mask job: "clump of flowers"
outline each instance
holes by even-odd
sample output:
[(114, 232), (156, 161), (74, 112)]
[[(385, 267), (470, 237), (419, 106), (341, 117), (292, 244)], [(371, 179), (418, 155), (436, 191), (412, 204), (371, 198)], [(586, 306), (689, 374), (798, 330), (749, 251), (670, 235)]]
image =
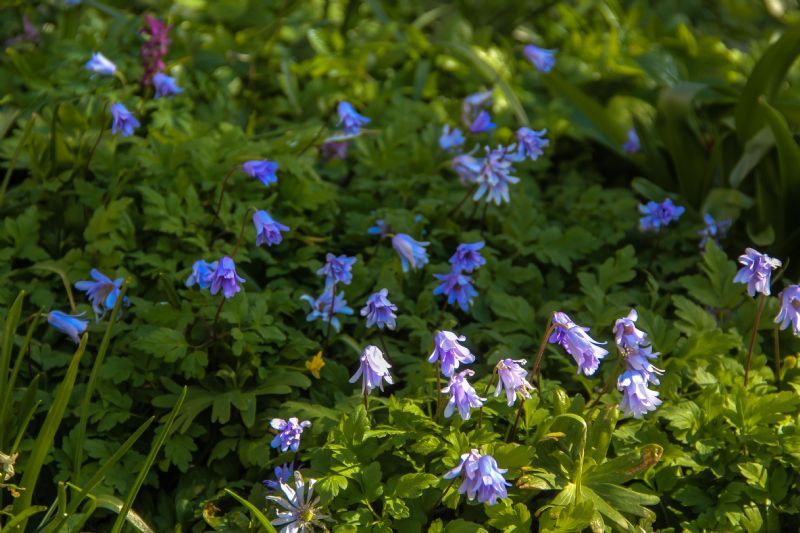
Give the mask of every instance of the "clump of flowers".
[(271, 442), (271, 448), (280, 448), (281, 452), (285, 452), (290, 449), (294, 452), (298, 451), (301, 436), (304, 430), (312, 425), (310, 421), (302, 421), (301, 423), (297, 417), (292, 417), (287, 420), (277, 418), (273, 418), (269, 425), (278, 432)]
[(507, 399), (507, 406), (513, 406), (518, 395), (525, 400), (531, 398), (530, 390), (534, 390), (533, 386), (528, 382), (527, 377), (528, 372), (522, 367), (528, 362), (524, 359), (514, 360), (507, 358), (498, 362), (495, 369), (499, 377), (498, 383), (495, 389), (494, 396), (497, 397), (505, 390)]
[(552, 70), (556, 62), (555, 55), (558, 50), (541, 48), (531, 44), (526, 46), (523, 51), (525, 56), (536, 68), (539, 72), (548, 73)]
[(470, 369), (465, 370), (452, 376), (448, 385), (440, 391), (443, 393), (450, 394), (450, 398), (444, 410), (444, 416), (448, 419), (452, 414), (457, 407), (459, 414), (463, 420), (470, 420), (470, 408), (481, 408), (486, 399), (478, 396), (476, 391), (466, 379), (474, 375), (474, 371)]
[(643, 215), (640, 219), (639, 227), (641, 232), (657, 232), (671, 223), (678, 220), (685, 211), (684, 207), (674, 205), (671, 199), (668, 198), (660, 203), (651, 201), (643, 205), (639, 205), (639, 212)]
[(324, 529), (323, 521), (331, 520), (329, 516), (321, 512), (319, 505), (319, 496), (315, 497), (313, 490), (316, 480), (312, 479), (304, 480), (302, 474), (298, 471), (294, 471), (294, 489), (281, 480), (279, 487), (284, 496), (268, 495), (265, 499), (278, 505), (277, 518), (272, 520), (271, 524), (282, 527), (280, 533), (310, 533), (316, 528)]
[(499, 468), (496, 461), (490, 454), (482, 455), (477, 449), (473, 449), (469, 452), (461, 455), (461, 460), (459, 464), (444, 475), (444, 479), (453, 479), (461, 475), (462, 482), (458, 490), (459, 494), (466, 494), (469, 500), (477, 499), (481, 503), (495, 504), (498, 498), (508, 498), (506, 487), (512, 485), (502, 477), (508, 470)]
[(784, 289), (780, 295), (781, 304), (778, 315), (775, 317), (774, 322), (779, 325), (781, 330), (785, 329), (791, 325), (794, 335), (800, 336), (800, 285), (790, 285)]
[(168, 52), (170, 41), (168, 34), (172, 26), (166, 24), (162, 21), (149, 15), (144, 15), (145, 25), (139, 32), (147, 39), (142, 45), (140, 51), (144, 71), (142, 81), (142, 85), (146, 86), (152, 84), (154, 75), (166, 69), (164, 59)]
[(615, 323), (614, 328), (616, 345), (628, 368), (618, 377), (617, 388), (624, 393), (619, 407), (625, 414), (640, 418), (646, 413), (654, 410), (663, 402), (658, 398), (659, 393), (648, 388), (648, 383), (659, 384), (658, 375), (664, 372), (652, 365), (651, 361), (661, 354), (653, 352), (646, 334), (637, 328), (635, 323), (638, 318), (638, 313), (632, 309), (627, 316), (619, 319)]
[(51, 311), (48, 315), (47, 319), (49, 324), (59, 331), (67, 335), (77, 344), (80, 342), (80, 336), (88, 329), (88, 321), (81, 318), (85, 313), (74, 314), (72, 315), (58, 311)]
[(744, 266), (737, 273), (734, 279), (734, 283), (742, 283), (747, 284), (747, 292), (752, 298), (757, 292), (766, 296), (770, 295), (771, 272), (782, 265), (781, 261), (777, 259), (761, 253), (756, 250), (751, 248), (747, 248), (744, 255), (739, 256), (739, 263)]
[(552, 318), (554, 329), (549, 339), (550, 343), (560, 344), (574, 359), (578, 366), (578, 373), (582, 372), (587, 376), (593, 375), (598, 368), (600, 362), (609, 352), (600, 346), (606, 343), (601, 343), (591, 338), (588, 334), (589, 328), (578, 326), (564, 312), (556, 312)]

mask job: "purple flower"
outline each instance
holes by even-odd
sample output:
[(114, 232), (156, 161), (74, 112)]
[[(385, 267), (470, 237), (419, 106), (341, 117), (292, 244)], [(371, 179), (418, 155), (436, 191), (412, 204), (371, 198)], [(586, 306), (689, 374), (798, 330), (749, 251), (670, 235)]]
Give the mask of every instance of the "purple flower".
[(277, 418), (273, 418), (270, 423), (271, 427), (279, 432), (271, 442), (271, 448), (280, 448), (281, 452), (285, 452), (290, 448), (294, 453), (298, 450), (300, 443), (300, 439), (304, 429), (311, 426), (311, 421), (306, 421), (300, 422), (298, 418), (294, 417), (285, 420)]
[(487, 156), (483, 161), (477, 182), (479, 186), (472, 199), (476, 201), (486, 195), (486, 202), (494, 201), (495, 205), (499, 205), (503, 202), (509, 202), (509, 184), (513, 184), (518, 182), (519, 178), (509, 175), (513, 170), (511, 163), (507, 156), (508, 155), (507, 148), (500, 147), (491, 151), (487, 148)]
[(756, 292), (766, 295), (770, 295), (770, 280), (772, 270), (779, 268), (783, 263), (779, 260), (761, 253), (751, 248), (747, 248), (744, 255), (739, 256), (739, 263), (744, 265), (738, 272), (734, 279), (734, 283), (744, 283), (748, 285), (747, 291), (750, 296), (755, 296)]
[(784, 289), (780, 295), (781, 305), (779, 312), (774, 321), (776, 324), (780, 324), (780, 330), (786, 329), (791, 324), (794, 335), (800, 336), (800, 285), (790, 285)]
[(468, 348), (460, 344), (466, 340), (466, 336), (460, 336), (452, 332), (446, 331), (437, 331), (434, 336), (434, 351), (428, 359), (429, 364), (440, 360), (442, 374), (446, 377), (450, 377), (454, 375), (455, 370), (462, 364), (469, 364), (475, 361), (475, 357)]
[(712, 241), (719, 244), (719, 240), (725, 237), (733, 222), (729, 219), (722, 220), (718, 222), (709, 214), (705, 213), (703, 216), (704, 224), (704, 228), (697, 233), (702, 237), (699, 245), (701, 250), (705, 248), (707, 242)]
[(347, 156), (349, 145), (349, 141), (328, 141), (322, 145), (321, 149), (323, 157), (327, 159), (339, 159), (344, 160)]
[(343, 101), (337, 105), (337, 110), (339, 117), (339, 124), (343, 125), (344, 132), (348, 135), (357, 135), (360, 131), (360, 127), (369, 123), (370, 119), (359, 114), (358, 114), (350, 103)]
[(94, 73), (104, 75), (114, 75), (116, 71), (116, 65), (107, 58), (101, 52), (94, 52), (91, 58), (85, 65), (86, 69), (91, 71)]
[(242, 170), (247, 174), (260, 180), (267, 187), (277, 182), (277, 178), (276, 173), (279, 167), (277, 163), (273, 161), (263, 160), (252, 160), (245, 162), (242, 166)]
[(515, 402), (518, 393), (524, 399), (532, 398), (529, 391), (534, 389), (527, 379), (527, 371), (521, 366), (527, 363), (526, 359), (514, 360), (507, 358), (498, 362), (495, 369), (499, 376), (499, 380), (493, 396), (498, 397), (505, 388), (507, 400), (507, 405), (512, 406)]
[(636, 131), (634, 128), (630, 128), (627, 132), (627, 138), (626, 142), (622, 145), (622, 150), (627, 153), (634, 153), (639, 152), (641, 148), (639, 139)]
[(456, 128), (451, 129), (449, 125), (443, 125), (442, 132), (438, 142), (441, 149), (446, 150), (450, 150), (462, 146), (465, 141), (460, 129)]
[(382, 237), (389, 233), (389, 229), (387, 225), (384, 220), (380, 219), (375, 221), (375, 226), (370, 227), (367, 229), (367, 233), (373, 235), (379, 235)]
[(281, 232), (287, 232), (290, 228), (273, 220), (266, 211), (260, 210), (253, 214), (253, 221), (256, 231), (256, 245), (266, 244), (271, 247), (274, 244), (278, 244), (282, 242), (282, 236)]
[(534, 45), (526, 45), (523, 52), (526, 57), (536, 68), (540, 72), (545, 73), (549, 73), (555, 65), (556, 62), (555, 55), (558, 50), (541, 48)]
[(348, 285), (352, 280), (352, 265), (356, 262), (356, 258), (343, 255), (337, 257), (329, 252), (326, 256), (326, 261), (322, 268), (317, 270), (317, 275), (325, 276), (326, 280), (326, 286), (330, 286), (340, 282)]
[(397, 311), (397, 306), (392, 303), (388, 298), (388, 289), (384, 288), (369, 297), (365, 307), (361, 309), (360, 314), (367, 317), (366, 327), (370, 327), (375, 324), (380, 330), (386, 327), (393, 330), (396, 326), (396, 316), (393, 311)]
[[(91, 269), (90, 274), (94, 281), (80, 281), (74, 284), (79, 291), (85, 291), (96, 315), (96, 322), (104, 317), (106, 313), (112, 310), (116, 303), (117, 299), (121, 293), (121, 288), (124, 282), (124, 278), (117, 278), (114, 282), (96, 269)], [(128, 303), (127, 296), (123, 300), (123, 305)]]
[(117, 103), (111, 105), (110, 109), (112, 116), (112, 134), (115, 134), (119, 131), (123, 137), (127, 137), (133, 135), (134, 129), (140, 126), (139, 121), (127, 109), (123, 104)]
[(446, 274), (434, 274), (435, 277), (443, 282), (432, 291), (434, 295), (443, 294), (447, 296), (449, 305), (457, 302), (459, 306), (464, 312), (468, 312), (470, 306), (474, 297), (478, 295), (477, 291), (472, 287), (473, 279), (469, 276), (456, 271), (452, 271)]
[(416, 241), (407, 234), (399, 233), (392, 238), (392, 244), (394, 248), (400, 256), (403, 272), (407, 272), (409, 268), (415, 270), (424, 266), (429, 260), (425, 247), (429, 245), (429, 242), (422, 242)]
[(664, 373), (664, 371), (652, 365), (651, 361), (661, 354), (657, 352), (652, 352), (652, 347), (648, 346), (646, 347), (639, 347), (632, 351), (625, 354), (625, 359), (629, 370), (639, 372), (645, 380), (656, 384), (660, 383), (658, 376)]
[(211, 280), (214, 272), (217, 268), (219, 262), (208, 263), (202, 259), (195, 262), (192, 267), (192, 273), (187, 279), (185, 283), (187, 287), (191, 287), (195, 285), (202, 289), (208, 289), (211, 285)]
[(338, 332), (340, 329), (340, 323), (335, 314), (349, 315), (353, 314), (353, 310), (347, 306), (347, 303), (344, 299), (344, 292), (338, 290), (333, 305), (333, 309), (331, 309), (331, 303), (332, 287), (329, 287), (324, 290), (322, 295), (316, 300), (312, 297), (308, 295), (302, 295), (300, 299), (306, 301), (311, 305), (312, 311), (307, 316), (307, 321), (312, 321), (320, 319), (324, 322), (331, 322), (331, 326)]
[(48, 315), (47, 319), (51, 326), (70, 337), (77, 345), (80, 341), (80, 336), (88, 329), (88, 321), (81, 319), (86, 313), (72, 315), (57, 311), (51, 311)]
[(169, 97), (181, 93), (185, 90), (178, 86), (174, 77), (169, 76), (158, 71), (153, 77), (153, 84), (155, 88), (155, 98), (164, 97)]
[(647, 379), (639, 372), (632, 370), (627, 370), (619, 377), (617, 385), (618, 389), (623, 391), (623, 400), (618, 407), (626, 414), (631, 415), (636, 418), (640, 418), (647, 412), (655, 410), (662, 402), (658, 397), (660, 393), (647, 388)]
[(481, 398), (466, 379), (474, 375), (474, 371), (467, 369), (451, 377), (449, 385), (440, 391), (443, 393), (450, 394), (450, 398), (444, 412), (445, 418), (449, 418), (457, 407), (460, 415), (463, 420), (470, 420), (470, 408), (480, 408), (486, 400), (486, 398)]
[(462, 454), (460, 464), (445, 474), (443, 479), (453, 479), (461, 475), (463, 480), (458, 490), (460, 494), (467, 494), (468, 499), (473, 500), (477, 496), (478, 502), (494, 505), (498, 498), (508, 498), (506, 487), (512, 485), (504, 479), (503, 475), (508, 470), (499, 468), (495, 459), (490, 455), (481, 455), (477, 449), (473, 449), (468, 453)]
[(483, 108), (490, 106), (492, 102), (492, 90), (475, 93), (466, 97), (462, 104), (462, 121), (464, 125), (469, 127)]
[(640, 213), (644, 215), (640, 220), (639, 227), (641, 232), (654, 231), (658, 231), (669, 224), (673, 221), (677, 221), (685, 211), (684, 207), (674, 205), (671, 199), (668, 198), (660, 203), (652, 201), (638, 207)]
[(536, 161), (543, 153), (543, 149), (549, 145), (549, 140), (544, 137), (547, 132), (547, 128), (537, 131), (527, 127), (523, 127), (518, 129), (516, 133), (517, 141), (517, 151), (515, 159), (520, 161), (529, 157), (532, 161)]
[(615, 341), (620, 351), (624, 354), (636, 349), (640, 346), (646, 346), (650, 344), (647, 338), (647, 334), (637, 328), (635, 323), (638, 318), (638, 313), (632, 308), (627, 316), (616, 321), (614, 325)]
[(479, 252), (485, 245), (483, 241), (469, 244), (463, 243), (459, 245), (454, 255), (448, 260), (452, 266), (452, 270), (458, 272), (463, 271), (468, 273), (477, 269), (486, 263), (486, 261)]
[(591, 338), (587, 333), (590, 329), (576, 325), (564, 312), (556, 312), (553, 318), (553, 322), (556, 327), (549, 339), (549, 343), (558, 343), (571, 355), (578, 365), (578, 373), (582, 372), (587, 376), (593, 375), (599, 366), (599, 361), (609, 352), (600, 347), (601, 343)]
[(164, 58), (168, 52), (170, 40), (168, 36), (171, 26), (156, 18), (146, 14), (144, 18), (146, 26), (139, 31), (147, 37), (140, 49), (140, 53), (144, 69), (142, 81), (143, 85), (150, 85), (155, 74), (164, 70), (166, 66), (164, 62)]
[(451, 167), (458, 175), (462, 184), (465, 185), (476, 183), (478, 182), (483, 164), (482, 159), (476, 158), (471, 155), (471, 153), (466, 153), (456, 156), (451, 162)]
[(365, 348), (360, 357), (360, 365), (357, 371), (350, 379), (350, 383), (354, 383), (363, 375), (362, 390), (363, 394), (369, 394), (373, 389), (379, 387), (383, 392), (383, 381), (389, 384), (393, 384), (393, 379), (389, 372), (390, 364), (384, 359), (383, 354), (380, 349), (373, 345), (370, 345)]
[(225, 298), (227, 299), (232, 297), (241, 290), (239, 283), (245, 283), (244, 279), (238, 276), (233, 259), (227, 256), (223, 256), (218, 262), (218, 266), (213, 273), (211, 277), (210, 291), (212, 295), (216, 295), (221, 289)]
[(265, 480), (261, 483), (269, 490), (274, 491), (279, 489), (281, 483), (286, 483), (293, 477), (294, 471), (294, 462), (291, 463), (277, 466), (274, 469), (275, 481), (271, 480)]
[(491, 117), (487, 111), (481, 111), (477, 116), (472, 122), (469, 127), (469, 131), (474, 134), (486, 132), (490, 131), (492, 129), (496, 128), (496, 124), (491, 121)]

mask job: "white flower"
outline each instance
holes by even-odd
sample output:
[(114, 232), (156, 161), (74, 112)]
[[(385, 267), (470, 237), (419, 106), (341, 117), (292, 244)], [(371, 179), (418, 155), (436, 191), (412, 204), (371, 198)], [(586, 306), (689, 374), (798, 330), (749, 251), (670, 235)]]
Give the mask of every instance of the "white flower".
[(275, 503), (280, 507), (277, 511), (277, 518), (271, 521), (272, 525), (281, 526), (280, 533), (309, 533), (314, 531), (315, 526), (327, 530), (321, 522), (323, 520), (332, 520), (329, 516), (322, 513), (317, 505), (320, 497), (313, 498), (313, 490), (316, 480), (311, 479), (304, 481), (301, 473), (297, 470), (294, 474), (295, 484), (294, 489), (284, 482), (280, 481), (280, 489), (285, 497), (277, 496), (267, 496), (266, 499)]

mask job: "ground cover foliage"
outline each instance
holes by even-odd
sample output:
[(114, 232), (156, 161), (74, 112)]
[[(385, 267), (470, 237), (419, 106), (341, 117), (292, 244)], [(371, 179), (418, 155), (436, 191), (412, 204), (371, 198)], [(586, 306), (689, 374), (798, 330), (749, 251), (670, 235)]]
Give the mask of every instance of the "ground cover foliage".
[[(796, 56), (800, 51), (800, 26), (792, 4), (777, 2), (497, 2), (361, 1), (259, 2), (184, 0), (175, 2), (4, 2), (0, 17), (4, 51), (0, 58), (0, 300), (4, 322), (0, 352), (0, 461), (3, 465), (0, 524), (21, 531), (261, 531), (277, 516), (274, 467), (292, 463), (320, 498), (311, 514), (332, 531), (794, 531), (800, 528), (800, 377), (797, 336), (774, 326), (782, 290), (796, 282), (800, 233), (792, 216), (800, 198)], [(515, 144), (518, 128), (548, 129), (542, 155), (515, 162), (509, 202), (474, 201), (451, 163), (457, 154)], [(621, 411), (617, 379), (625, 365), (612, 328), (633, 308), (657, 355), (659, 406), (638, 419)], [(448, 383), (427, 360), (438, 330), (456, 331), (475, 356), (470, 381), (486, 403), (468, 419), (442, 416), (449, 395), (434, 392)], [(495, 503), (471, 500), (444, 476), (472, 449), (493, 457), (510, 487)], [(541, 340), (555, 311), (564, 311), (610, 351), (593, 375), (583, 375), (561, 346)], [(337, 332), (300, 297), (322, 295), (326, 281), (317, 274), (329, 253), (354, 257), (351, 282), (336, 285), (354, 314), (340, 314)], [(477, 294), (465, 308), (434, 292), (458, 244), (482, 241), (485, 264), (471, 274)], [(140, 49), (158, 38), (145, 15), (171, 24), (163, 69), (184, 91), (155, 99)], [(215, 260), (233, 256), (242, 290), (230, 298), (185, 283), (197, 259)], [(772, 276), (772, 296), (752, 296), (735, 279), (746, 246), (782, 260)], [(543, 346), (530, 398), (493, 396), (498, 361), (526, 359), (530, 372)], [(360, 383), (349, 382), (368, 344), (386, 352), (394, 382), (363, 397)], [(393, 233), (428, 242), (429, 263), (405, 272), (391, 239), (369, 231), (380, 219)], [(120, 290), (98, 321), (79, 283), (93, 268), (120, 282)], [(379, 331), (358, 314), (369, 296), (385, 287), (397, 310), (396, 328)], [(640, 231), (638, 205), (670, 198), (686, 212), (658, 232)], [(475, 134), (461, 121), (464, 98), (491, 90), (486, 108), (497, 127)], [(273, 447), (273, 418), (309, 421), (296, 452)], [(251, 215), (262, 209), (288, 228), (279, 244), (257, 246)], [(72, 339), (46, 323), (49, 311), (86, 312), (89, 333)], [(277, 161), (277, 182), (267, 186), (241, 169), (248, 160)], [(110, 132), (113, 104), (122, 103), (140, 122), (130, 135)], [(525, 56), (526, 44), (558, 50), (553, 70), (544, 73)], [(346, 101), (371, 122), (345, 135), (336, 107)], [(444, 124), (464, 131), (465, 145), (446, 151), (438, 142)], [(84, 67), (95, 51), (116, 64), (114, 75), (94, 74)], [(700, 245), (708, 214), (731, 225)], [(746, 386), (742, 378), (752, 338), (752, 356)], [(635, 149), (626, 143), (631, 127), (639, 137)]]

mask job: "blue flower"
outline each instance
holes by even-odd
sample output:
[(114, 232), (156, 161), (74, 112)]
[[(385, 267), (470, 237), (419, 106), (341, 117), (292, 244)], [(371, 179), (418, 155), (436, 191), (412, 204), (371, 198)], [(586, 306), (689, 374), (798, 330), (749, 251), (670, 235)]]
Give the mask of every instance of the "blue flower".
[[(96, 269), (91, 269), (90, 274), (94, 281), (80, 281), (74, 284), (78, 290), (85, 292), (93, 308), (97, 321), (104, 317), (106, 313), (112, 310), (116, 303), (117, 299), (121, 293), (121, 288), (124, 282), (124, 278), (119, 278), (113, 281), (104, 275)], [(127, 296), (123, 300), (123, 305), (128, 303)]]
[(441, 149), (446, 150), (451, 150), (461, 146), (464, 144), (465, 140), (459, 128), (455, 128), (451, 129), (449, 125), (443, 125), (442, 132), (438, 142)]
[(240, 283), (244, 283), (245, 279), (240, 277), (236, 271), (234, 260), (227, 256), (223, 256), (219, 261), (217, 266), (210, 278), (210, 291), (212, 295), (216, 295), (221, 289), (225, 298), (228, 299), (232, 297), (241, 290)]
[(274, 469), (275, 481), (271, 480), (265, 480), (262, 482), (265, 487), (266, 488), (272, 491), (278, 490), (281, 483), (286, 483), (294, 476), (294, 462), (277, 466)]
[(523, 127), (518, 129), (516, 133), (517, 141), (517, 153), (515, 159), (520, 161), (527, 157), (534, 161), (543, 154), (543, 149), (549, 145), (549, 140), (543, 137), (547, 132), (547, 128), (537, 131), (527, 127)]
[(367, 317), (366, 327), (370, 327), (375, 324), (380, 330), (386, 327), (393, 330), (396, 326), (396, 316), (393, 311), (397, 311), (397, 306), (392, 303), (388, 298), (388, 289), (384, 288), (368, 297), (366, 306), (360, 310), (361, 316)]
[(256, 231), (256, 245), (266, 244), (271, 247), (274, 244), (278, 244), (282, 242), (282, 236), (281, 232), (287, 232), (290, 228), (278, 222), (274, 221), (266, 211), (258, 210), (253, 214), (253, 221)]
[(403, 272), (407, 272), (410, 267), (415, 270), (424, 266), (429, 260), (425, 247), (429, 245), (429, 242), (420, 242), (416, 241), (407, 234), (400, 233), (395, 235), (392, 239), (392, 244), (394, 248), (400, 256), (402, 268)]
[(442, 283), (433, 290), (434, 295), (445, 294), (448, 298), (448, 304), (452, 304), (458, 302), (460, 308), (465, 312), (467, 312), (472, 301), (478, 294), (472, 286), (473, 281), (471, 277), (456, 271), (452, 271), (446, 274), (434, 274)]
[(614, 325), (615, 341), (621, 353), (625, 354), (634, 350), (642, 346), (647, 346), (651, 343), (647, 339), (647, 334), (637, 328), (635, 323), (638, 319), (638, 312), (632, 308), (627, 316), (616, 320)]
[(734, 279), (734, 283), (744, 283), (748, 285), (747, 291), (750, 296), (755, 296), (756, 292), (769, 296), (770, 294), (771, 272), (782, 265), (781, 261), (759, 252), (751, 248), (747, 248), (745, 254), (739, 257), (739, 263), (744, 265), (737, 273)]
[(383, 219), (380, 219), (375, 221), (375, 226), (370, 227), (367, 229), (367, 233), (373, 235), (378, 235), (383, 236), (387, 234), (389, 230), (387, 225)]
[(285, 452), (290, 449), (294, 452), (298, 450), (300, 443), (300, 439), (304, 429), (310, 427), (311, 423), (307, 421), (300, 422), (298, 418), (294, 417), (285, 420), (277, 418), (272, 419), (270, 423), (271, 427), (279, 432), (271, 442), (271, 448), (280, 448), (281, 452)]
[(499, 380), (493, 396), (498, 397), (505, 388), (507, 400), (507, 405), (512, 406), (515, 402), (518, 394), (523, 399), (532, 398), (529, 391), (534, 389), (527, 379), (527, 371), (522, 367), (528, 362), (524, 359), (514, 360), (506, 358), (498, 362), (495, 369), (499, 377)]
[(444, 411), (445, 418), (449, 418), (457, 407), (460, 415), (463, 420), (470, 420), (470, 408), (480, 408), (486, 400), (486, 398), (481, 398), (466, 379), (474, 375), (474, 370), (467, 369), (451, 377), (449, 384), (440, 391), (451, 396)]
[(733, 222), (729, 219), (722, 220), (718, 222), (709, 214), (705, 213), (703, 216), (704, 224), (704, 228), (697, 233), (702, 237), (699, 245), (701, 250), (705, 249), (706, 244), (709, 240), (718, 244), (720, 240), (725, 237)]
[(356, 258), (343, 255), (337, 257), (329, 252), (326, 256), (326, 261), (322, 268), (317, 270), (317, 275), (325, 276), (326, 280), (326, 286), (330, 286), (339, 282), (349, 285), (352, 280), (352, 265), (356, 262)]
[(123, 104), (115, 103), (110, 108), (112, 116), (112, 134), (115, 134), (119, 131), (123, 137), (127, 137), (133, 135), (134, 129), (140, 126), (139, 121), (127, 109)]
[(307, 316), (307, 321), (312, 321), (320, 319), (324, 322), (331, 322), (331, 326), (338, 332), (340, 329), (340, 323), (338, 319), (335, 315), (340, 314), (349, 315), (353, 314), (353, 310), (347, 306), (347, 302), (344, 299), (344, 292), (338, 291), (331, 310), (331, 297), (332, 291), (330, 288), (326, 288), (322, 295), (316, 299), (308, 295), (303, 295), (300, 299), (306, 301), (311, 305), (312, 311)]
[(339, 124), (343, 126), (344, 133), (348, 135), (357, 135), (360, 131), (360, 127), (369, 123), (370, 119), (357, 113), (350, 103), (343, 101), (337, 105), (337, 110), (339, 117)]
[(253, 160), (245, 162), (242, 166), (242, 170), (247, 174), (260, 180), (265, 186), (269, 186), (277, 182), (277, 178), (276, 173), (279, 167), (277, 163), (273, 161), (263, 160)]
[(477, 182), (479, 186), (474, 195), (473, 200), (480, 200), (485, 194), (487, 202), (493, 201), (497, 205), (510, 201), (509, 192), (509, 184), (516, 184), (520, 179), (509, 174), (514, 171), (508, 156), (507, 148), (502, 147), (489, 151), (483, 162)]
[(469, 127), (470, 132), (474, 134), (486, 132), (490, 131), (492, 129), (496, 128), (496, 124), (492, 122), (489, 113), (485, 111), (481, 111), (473, 121)]
[(609, 352), (600, 347), (601, 343), (591, 338), (587, 333), (590, 329), (576, 325), (564, 312), (556, 312), (553, 317), (554, 331), (549, 339), (549, 343), (558, 343), (571, 355), (578, 365), (578, 373), (582, 372), (587, 376), (593, 375), (599, 367), (599, 362)]
[(185, 283), (187, 287), (191, 287), (195, 285), (202, 289), (208, 289), (211, 285), (211, 279), (215, 270), (216, 270), (219, 262), (208, 263), (202, 259), (195, 262), (192, 267), (192, 274), (187, 279)]
[(465, 185), (476, 183), (478, 182), (483, 164), (482, 159), (476, 158), (471, 155), (471, 153), (466, 153), (456, 156), (451, 162), (451, 167), (458, 175), (462, 184)]
[(623, 391), (623, 399), (619, 406), (624, 413), (639, 418), (649, 411), (653, 411), (663, 402), (658, 398), (659, 392), (648, 389), (647, 384), (647, 380), (641, 373), (634, 370), (627, 370), (619, 377), (617, 385), (618, 389)]
[(459, 245), (454, 255), (449, 259), (453, 272), (465, 272), (470, 273), (486, 263), (486, 261), (479, 252), (484, 246), (484, 242), (480, 241), (472, 244), (463, 243)]
[(91, 58), (85, 65), (86, 69), (91, 71), (94, 73), (104, 75), (113, 75), (116, 71), (116, 65), (107, 58), (101, 52), (94, 52)]
[(555, 65), (556, 61), (555, 56), (558, 50), (541, 48), (534, 45), (526, 45), (523, 52), (526, 57), (536, 68), (540, 72), (545, 73), (549, 73)]
[(77, 345), (80, 341), (80, 336), (88, 329), (88, 321), (80, 318), (86, 313), (71, 315), (58, 311), (51, 311), (48, 315), (48, 322), (57, 330), (68, 335)]
[(442, 374), (446, 377), (450, 377), (454, 375), (455, 370), (462, 364), (469, 364), (475, 361), (475, 357), (466, 346), (459, 344), (466, 340), (465, 336), (461, 336), (449, 331), (437, 331), (434, 336), (434, 351), (428, 359), (429, 364), (440, 360)]
[(790, 285), (783, 290), (780, 296), (781, 306), (778, 314), (773, 321), (780, 326), (781, 331), (791, 325), (795, 336), (800, 336), (800, 285)]
[(461, 117), (464, 125), (469, 127), (483, 108), (490, 106), (492, 102), (492, 90), (475, 93), (466, 97), (462, 104), (462, 115)]
[(454, 479), (460, 475), (463, 479), (458, 491), (461, 494), (467, 494), (468, 499), (473, 500), (477, 497), (478, 502), (494, 505), (498, 498), (508, 498), (506, 487), (512, 485), (504, 479), (503, 475), (508, 470), (499, 468), (495, 459), (490, 455), (481, 455), (478, 449), (473, 449), (468, 453), (462, 454), (460, 464), (445, 474), (443, 479)]
[(638, 372), (642, 375), (645, 380), (657, 384), (661, 383), (658, 376), (664, 373), (664, 370), (657, 368), (652, 364), (652, 360), (656, 359), (661, 354), (657, 352), (653, 352), (650, 346), (638, 347), (633, 350), (628, 352), (623, 352), (628, 369)]
[(178, 86), (175, 80), (175, 78), (159, 72), (153, 76), (153, 82), (155, 89), (155, 98), (164, 97), (169, 97), (181, 93), (185, 90)]
[(627, 132), (627, 138), (626, 142), (622, 146), (623, 151), (627, 153), (635, 153), (640, 151), (641, 147), (639, 139), (636, 131), (634, 128), (630, 128)]
[(644, 205), (638, 205), (639, 212), (644, 215), (640, 220), (639, 227), (641, 232), (653, 231), (658, 232), (663, 227), (667, 226), (673, 221), (677, 221), (685, 211), (684, 207), (674, 205), (671, 199), (668, 198), (660, 203), (651, 201)]
[(354, 375), (350, 378), (349, 383), (355, 383), (361, 377), (363, 378), (362, 385), (362, 392), (367, 395), (375, 388), (379, 388), (383, 392), (383, 381), (389, 384), (394, 384), (393, 379), (389, 372), (390, 364), (384, 359), (383, 354), (380, 349), (373, 345), (370, 345), (365, 348), (360, 357), (360, 364), (358, 369)]

